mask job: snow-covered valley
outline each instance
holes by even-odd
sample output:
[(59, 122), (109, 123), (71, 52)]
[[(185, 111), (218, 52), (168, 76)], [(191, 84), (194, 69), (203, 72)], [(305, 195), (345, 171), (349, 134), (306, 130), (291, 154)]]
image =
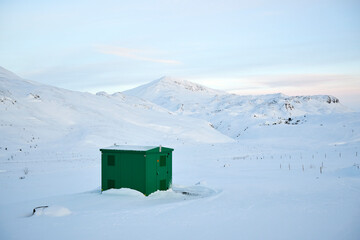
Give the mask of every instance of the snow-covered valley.
[[(0, 239), (162, 239), (166, 238), (179, 239), (360, 239), (360, 207), (360, 113), (353, 112), (341, 104), (336, 97), (328, 96), (289, 97), (282, 94), (258, 96), (243, 96), (233, 95), (188, 82), (164, 78), (124, 93), (108, 94), (102, 92), (95, 95), (71, 91), (24, 80), (5, 69), (0, 68)], [(100, 148), (116, 144), (162, 145), (174, 148), (173, 167), (173, 186), (171, 190), (153, 193), (148, 198), (135, 191), (125, 189), (100, 192)], [(39, 206), (49, 206), (38, 211), (32, 216), (33, 209)], [(184, 189), (191, 194), (182, 194)]]

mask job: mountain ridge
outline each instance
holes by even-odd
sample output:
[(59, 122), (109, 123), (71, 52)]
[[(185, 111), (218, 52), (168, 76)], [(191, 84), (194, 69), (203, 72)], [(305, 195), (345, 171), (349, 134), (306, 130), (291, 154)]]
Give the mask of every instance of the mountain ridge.
[[(198, 84), (183, 80), (176, 80), (168, 77), (159, 79), (130, 90), (123, 92), (126, 94), (142, 98), (161, 106), (179, 115), (186, 115), (205, 120), (211, 123), (213, 127), (222, 133), (233, 138), (238, 138), (243, 130), (255, 125), (260, 126), (266, 125), (291, 124), (297, 125), (305, 122), (304, 116), (309, 115), (318, 115), (336, 113), (345, 113), (351, 111), (341, 104), (338, 98), (330, 95), (296, 96), (288, 96), (281, 93), (264, 95), (239, 95), (211, 89), (201, 85), (200, 91), (195, 91), (190, 88), (183, 87), (184, 85), (191, 86), (198, 86)], [(297, 118), (295, 122), (289, 122), (289, 119)]]
[(0, 69), (0, 129), (2, 135), (0, 142), (0, 156), (2, 160), (15, 155), (25, 157), (25, 155), (39, 150), (46, 151), (79, 151), (75, 149), (92, 149), (91, 152), (97, 151), (99, 147), (110, 145), (114, 143), (121, 144), (165, 145), (170, 143), (193, 142), (229, 142), (233, 140), (213, 129), (206, 121), (185, 116), (176, 116), (171, 112), (164, 108), (148, 101), (118, 93), (112, 95), (102, 94), (95, 95), (90, 93), (72, 91), (25, 80)]

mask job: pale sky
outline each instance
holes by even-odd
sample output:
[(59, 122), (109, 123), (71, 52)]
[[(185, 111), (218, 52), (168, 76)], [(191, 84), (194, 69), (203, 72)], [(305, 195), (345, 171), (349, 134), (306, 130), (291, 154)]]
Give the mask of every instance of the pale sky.
[(247, 1), (217, 0), (185, 0), (129, 1), (107, 0), (96, 1), (88, 0), (64, 0), (60, 1), (42, 0), (23, 1), (19, 0), (0, 0), (0, 66), (14, 72), (24, 78), (73, 90), (95, 92), (104, 90), (110, 93), (125, 90), (151, 81), (166, 75), (199, 83), (209, 87), (241, 94), (262, 94), (282, 92), (287, 95), (301, 95), (330, 94), (339, 98), (343, 104), (360, 111), (360, 0), (316, 0), (288, 1), (258, 0)]

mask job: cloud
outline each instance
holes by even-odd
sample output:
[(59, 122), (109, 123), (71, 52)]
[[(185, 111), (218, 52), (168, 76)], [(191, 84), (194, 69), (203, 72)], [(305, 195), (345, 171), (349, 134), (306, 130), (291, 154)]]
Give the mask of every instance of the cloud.
[(146, 51), (138, 49), (125, 48), (112, 46), (107, 46), (99, 45), (101, 46), (96, 46), (96, 50), (101, 53), (106, 54), (114, 55), (123, 57), (136, 60), (151, 62), (169, 64), (180, 64), (182, 63), (176, 60), (164, 59), (156, 58), (145, 56), (148, 53)]

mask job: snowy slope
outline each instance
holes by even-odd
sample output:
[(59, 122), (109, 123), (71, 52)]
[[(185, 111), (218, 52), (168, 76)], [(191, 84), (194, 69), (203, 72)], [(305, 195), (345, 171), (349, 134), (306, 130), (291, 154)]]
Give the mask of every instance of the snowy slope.
[[(136, 90), (143, 97), (160, 103), (164, 108), (148, 101), (120, 93), (110, 95), (102, 92), (95, 95), (70, 91), (23, 80), (4, 69), (0, 69), (0, 239), (167, 239), (286, 239), (336, 239), (359, 240), (360, 231), (360, 113), (349, 112), (332, 97), (328, 98), (323, 96), (309, 97), (289, 97), (281, 95), (242, 97), (210, 89), (185, 81), (161, 80), (156, 84), (149, 84)], [(147, 197), (136, 191), (123, 189), (100, 192), (101, 167), (99, 148), (114, 144), (155, 145), (161, 144), (174, 148), (173, 163), (173, 186), (167, 191), (158, 191)], [(209, 126), (208, 122), (201, 119), (224, 122), (216, 127), (230, 135), (247, 126), (236, 141), (223, 135)], [(291, 103), (296, 109), (283, 107), (285, 103)]]
[(351, 112), (345, 106), (341, 105), (338, 99), (332, 96), (323, 95), (313, 96), (288, 96), (281, 94), (275, 94), (255, 96), (241, 96), (207, 88), (203, 86), (183, 80), (174, 79), (169, 77), (164, 77), (148, 84), (123, 92), (126, 94), (143, 98), (155, 103), (180, 115), (188, 115), (211, 122), (214, 127), (222, 133), (234, 138), (239, 138), (247, 130), (255, 126), (264, 126), (284, 124), (297, 125), (306, 122), (306, 115), (319, 115)]
[(2, 161), (12, 157), (26, 154), (40, 149), (48, 151), (55, 149), (66, 149), (70, 152), (80, 148), (91, 148), (97, 150), (101, 147), (111, 145), (115, 143), (122, 144), (128, 144), (132, 143), (154, 145), (176, 142), (192, 141), (211, 142), (226, 142), (231, 140), (211, 128), (206, 121), (184, 117), (175, 116), (167, 110), (147, 101), (120, 93), (109, 95), (105, 93), (92, 94), (71, 91), (24, 80), (7, 70), (0, 68), (0, 131), (4, 137), (0, 138), (0, 156)]

